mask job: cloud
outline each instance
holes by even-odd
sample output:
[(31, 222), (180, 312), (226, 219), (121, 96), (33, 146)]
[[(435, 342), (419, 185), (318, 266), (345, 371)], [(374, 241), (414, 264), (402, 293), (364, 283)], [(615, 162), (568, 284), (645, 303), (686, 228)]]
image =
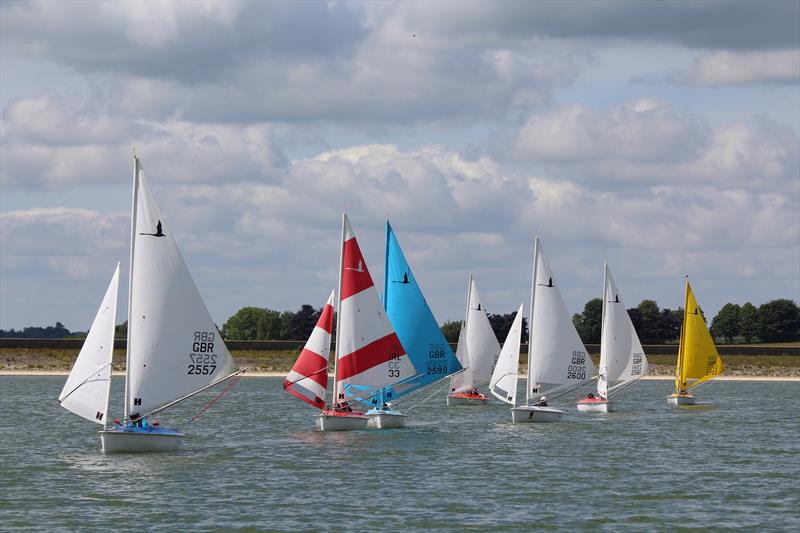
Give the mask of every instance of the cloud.
[(688, 71), (674, 75), (671, 79), (675, 82), (704, 87), (746, 85), (757, 84), (797, 84), (800, 79), (800, 50), (794, 49), (756, 53), (752, 52), (742, 53), (733, 53), (724, 51), (698, 56)]
[(499, 158), (508, 153), (521, 161), (542, 166), (549, 175), (570, 177), (580, 182), (613, 189), (628, 187), (639, 187), (643, 184), (699, 184), (732, 187), (754, 187), (788, 194), (796, 184), (800, 151), (797, 133), (791, 128), (768, 117), (759, 115), (746, 122), (727, 124), (714, 129), (700, 116), (689, 113), (679, 113), (668, 103), (650, 99), (639, 99), (600, 110), (578, 104), (566, 105), (547, 113), (531, 116), (517, 129), (502, 135), (494, 148)]

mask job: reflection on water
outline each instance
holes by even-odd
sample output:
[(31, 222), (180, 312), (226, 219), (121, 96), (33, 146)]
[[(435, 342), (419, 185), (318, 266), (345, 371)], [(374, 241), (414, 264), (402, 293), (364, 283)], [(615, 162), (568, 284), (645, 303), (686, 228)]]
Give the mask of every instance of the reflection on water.
[[(795, 399), (800, 395), (800, 384), (773, 382), (721, 382), (701, 394), (700, 404), (675, 408), (665, 404), (672, 382), (642, 381), (619, 395), (616, 413), (579, 415), (569, 403), (563, 422), (551, 424), (511, 424), (509, 406), (497, 403), (484, 406), (446, 408), (444, 394), (407, 412), (409, 428), (332, 433), (314, 431), (314, 410), (282, 392), (280, 378), (244, 378), (226, 398), (193, 424), (187, 422), (208, 400), (203, 397), (162, 414), (163, 423), (187, 432), (182, 450), (163, 454), (101, 454), (97, 426), (64, 412), (54, 401), (64, 377), (0, 377), (0, 460), (3, 487), (0, 514), (4, 529), (107, 531), (112, 523), (115, 529), (187, 531), (240, 528), (258, 530), (393, 530), (525, 530), (536, 529), (595, 530), (668, 530), (691, 526), (720, 528), (791, 529), (797, 525), (800, 425)], [(120, 411), (122, 378), (115, 378), (112, 414)]]

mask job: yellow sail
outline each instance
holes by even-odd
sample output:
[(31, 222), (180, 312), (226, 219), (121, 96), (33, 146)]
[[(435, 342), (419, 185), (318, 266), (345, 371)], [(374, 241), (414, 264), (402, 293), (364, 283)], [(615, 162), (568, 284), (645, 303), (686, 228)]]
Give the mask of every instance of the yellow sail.
[(687, 279), (686, 288), (686, 297), (677, 372), (676, 392), (684, 392), (693, 387), (724, 372), (724, 365), (721, 359), (701, 313), (691, 288)]

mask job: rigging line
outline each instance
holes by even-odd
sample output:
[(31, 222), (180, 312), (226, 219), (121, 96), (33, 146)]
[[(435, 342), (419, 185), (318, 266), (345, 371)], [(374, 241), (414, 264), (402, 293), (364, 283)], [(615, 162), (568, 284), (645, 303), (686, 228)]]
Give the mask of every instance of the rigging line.
[(231, 381), (221, 392), (210, 401), (208, 403), (202, 410), (192, 417), (189, 423), (193, 422), (220, 400), (229, 392), (238, 381), (241, 378), (242, 374), (238, 374)]
[(293, 385), (299, 382), (312, 377), (323, 372), (328, 372), (328, 368), (326, 365), (326, 367), (312, 373), (306, 376), (302, 376), (302, 377), (294, 381), (289, 381), (288, 386)]
[(623, 390), (628, 388), (628, 387), (642, 379), (645, 376), (639, 376), (639, 377), (627, 381), (613, 386), (608, 389), (607, 397), (609, 398), (613, 395)]
[(65, 400), (71, 395), (84, 385), (90, 382), (101, 381), (106, 381), (110, 380), (110, 375), (108, 379), (97, 379), (97, 374), (106, 367), (112, 365), (112, 363), (109, 363), (102, 366), (94, 373), (88, 377), (74, 388), (62, 398), (57, 398), (57, 401), (61, 404)]
[(441, 387), (437, 389), (433, 392), (433, 393), (420, 402), (409, 407), (404, 410), (409, 411), (410, 411), (421, 405), (425, 403), (433, 397), (439, 394), (443, 391), (445, 387)]
[[(599, 376), (595, 376), (583, 381), (576, 385), (553, 396), (552, 393), (548, 394), (540, 394), (539, 399), (540, 401), (542, 396), (545, 396), (548, 402), (566, 395), (577, 390), (582, 387), (595, 381)], [(552, 390), (558, 390), (558, 387)]]

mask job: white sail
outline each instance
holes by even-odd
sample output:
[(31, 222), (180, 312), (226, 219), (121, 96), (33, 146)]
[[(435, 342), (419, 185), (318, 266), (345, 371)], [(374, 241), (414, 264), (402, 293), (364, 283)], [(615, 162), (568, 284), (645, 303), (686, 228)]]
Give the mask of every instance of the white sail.
[(607, 264), (605, 268), (604, 304), (601, 343), (601, 352), (599, 368), (600, 375), (598, 379), (598, 393), (605, 399), (608, 395), (610, 385), (612, 390), (647, 374), (648, 370), (648, 364), (643, 349)]
[(488, 384), (500, 352), (500, 346), (489, 321), (487, 314), (482, 305), (475, 281), (470, 277), (470, 284), (469, 297), (465, 327), (465, 349), (468, 361), (458, 358), (464, 368), (463, 372), (454, 375), (451, 379), (451, 392), (456, 393), (467, 392), (482, 385)]
[(79, 354), (59, 397), (59, 402), (63, 407), (88, 420), (105, 425), (107, 414), (112, 366), (113, 349), (119, 278), (119, 264), (118, 264)]
[(132, 258), (130, 314), (129, 318), (128, 375), (127, 405), (129, 414), (145, 414), (167, 403), (198, 390), (235, 372), (236, 365), (222, 339), (199, 293), (176, 244), (172, 229), (163, 216), (153, 196), (142, 170), (138, 174), (138, 198), (136, 202), (135, 225), (131, 250)]
[(521, 304), (503, 345), (490, 380), (490, 391), (497, 398), (511, 405), (515, 406), (518, 374), (520, 345), (521, 341), (523, 305)]
[(595, 368), (574, 326), (551, 270), (537, 237), (535, 249), (533, 285), (533, 309), (531, 315), (529, 360), (528, 401), (534, 401), (549, 389), (576, 386), (595, 377)]

